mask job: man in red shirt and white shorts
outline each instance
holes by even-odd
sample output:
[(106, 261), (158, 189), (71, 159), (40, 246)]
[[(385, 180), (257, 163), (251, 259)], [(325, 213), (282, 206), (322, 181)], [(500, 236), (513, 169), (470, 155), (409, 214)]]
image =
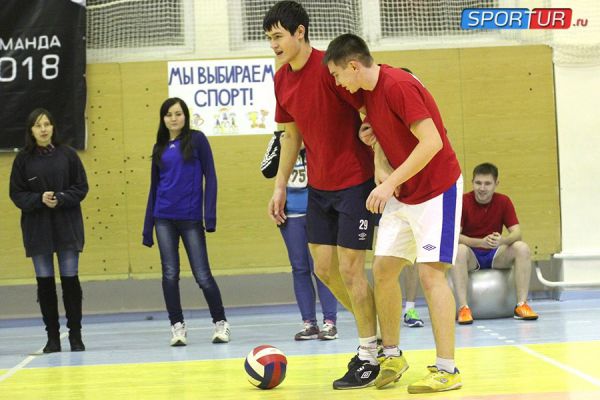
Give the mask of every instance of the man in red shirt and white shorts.
[(408, 366), (398, 347), (401, 310), (401, 290), (397, 279), (403, 267), (409, 265), (416, 259), (423, 290), (429, 307), (436, 348), (436, 363), (428, 368), (430, 373), (424, 378), (407, 386), (409, 393), (427, 393), (457, 389), (462, 386), (460, 374), (454, 362), (454, 327), (455, 301), (445, 275), (447, 270), (454, 263), (458, 241), (462, 192), (462, 177), (459, 163), (447, 137), (440, 113), (431, 94), (413, 75), (399, 68), (375, 64), (366, 44), (360, 37), (352, 34), (344, 34), (333, 40), (328, 47), (324, 61), (337, 84), (344, 87), (351, 93), (363, 90), (367, 116), (377, 143), (366, 140), (376, 147), (376, 168), (385, 156), (394, 170), (370, 193), (365, 206), (372, 212), (381, 214), (373, 267), (375, 298), (383, 342), (385, 359), (380, 363), (380, 373), (374, 384), (379, 388), (398, 380)]
[[(490, 163), (484, 163), (475, 167), (473, 173), (473, 191), (463, 194), (463, 209), (456, 266), (452, 270), (452, 276), (459, 306), (458, 323), (462, 325), (471, 324), (473, 320), (467, 301), (468, 271), (491, 268), (504, 269), (511, 268), (514, 262), (515, 274), (515, 283), (517, 294), (517, 304), (514, 310), (514, 318), (522, 320), (535, 320), (539, 317), (526, 302), (528, 294), (531, 274), (531, 260), (529, 246), (521, 240), (522, 237), (518, 219), (513, 204), (508, 196), (495, 192), (498, 182), (498, 168)], [(507, 227), (508, 235), (502, 236), (503, 227)]]

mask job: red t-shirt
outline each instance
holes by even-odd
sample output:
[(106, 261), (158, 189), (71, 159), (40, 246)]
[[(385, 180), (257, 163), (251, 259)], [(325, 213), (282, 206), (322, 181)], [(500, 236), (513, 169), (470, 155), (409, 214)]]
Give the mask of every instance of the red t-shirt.
[(486, 204), (480, 204), (476, 201), (474, 191), (463, 194), (463, 205), (461, 222), (462, 230), (461, 234), (474, 238), (482, 238), (494, 232), (502, 233), (503, 226), (511, 227), (519, 223), (513, 203), (508, 196), (500, 193), (494, 193), (490, 202)]
[(373, 157), (372, 150), (361, 142), (358, 136), (358, 130), (361, 124), (358, 109), (363, 106), (362, 91), (352, 95), (342, 87), (337, 87), (327, 68), (322, 62), (325, 53), (313, 48), (308, 61), (301, 70), (293, 72), (289, 64), (280, 67), (275, 76), (276, 114), (275, 118), (278, 123), (295, 122), (302, 136), (306, 150), (308, 173), (308, 182), (311, 187), (321, 190), (339, 190), (358, 185), (372, 178), (374, 174)]
[(364, 95), (368, 118), (373, 128), (376, 137), (394, 170), (406, 160), (419, 142), (410, 129), (411, 124), (420, 120), (431, 118), (440, 134), (443, 144), (442, 148), (421, 171), (402, 184), (401, 191), (398, 200), (407, 204), (417, 204), (422, 203), (443, 193), (455, 183), (461, 174), (459, 163), (447, 137), (440, 113), (432, 96), (422, 84), (411, 74), (399, 69), (393, 68), (387, 65), (381, 65), (378, 81), (373, 91), (365, 91)]

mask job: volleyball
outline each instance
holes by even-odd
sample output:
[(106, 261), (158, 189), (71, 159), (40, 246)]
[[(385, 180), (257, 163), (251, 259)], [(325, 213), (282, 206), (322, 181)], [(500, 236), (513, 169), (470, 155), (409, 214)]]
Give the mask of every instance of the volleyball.
[(253, 385), (261, 389), (271, 389), (282, 383), (286, 374), (287, 360), (284, 354), (278, 348), (268, 345), (262, 345), (253, 349), (247, 356), (245, 360), (245, 369), (248, 376), (248, 381)]

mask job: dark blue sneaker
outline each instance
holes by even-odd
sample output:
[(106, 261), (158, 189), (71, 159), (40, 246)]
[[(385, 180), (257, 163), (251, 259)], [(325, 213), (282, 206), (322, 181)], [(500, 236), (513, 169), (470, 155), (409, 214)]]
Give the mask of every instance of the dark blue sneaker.
[(412, 328), (417, 327), (424, 327), (424, 323), (421, 318), (420, 320), (420, 315), (416, 309), (413, 308), (408, 310), (406, 314), (404, 314), (404, 324), (407, 326)]
[(357, 389), (372, 386), (379, 373), (379, 365), (371, 365), (368, 360), (360, 360), (356, 354), (352, 359), (348, 365), (348, 371), (343, 377), (333, 382), (333, 388), (339, 390)]

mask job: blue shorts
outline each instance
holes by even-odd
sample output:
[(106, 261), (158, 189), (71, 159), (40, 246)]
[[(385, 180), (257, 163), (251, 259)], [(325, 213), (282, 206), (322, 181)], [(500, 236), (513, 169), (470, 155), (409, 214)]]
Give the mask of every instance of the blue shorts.
[(366, 199), (375, 186), (373, 178), (362, 184), (338, 191), (324, 191), (309, 187), (307, 214), (307, 230), (309, 243), (337, 246), (359, 250), (372, 249), (374, 227), (373, 216), (366, 208)]
[(477, 269), (488, 269), (492, 268), (493, 261), (496, 254), (498, 248), (494, 249), (485, 249), (471, 248), (476, 258), (479, 268)]

